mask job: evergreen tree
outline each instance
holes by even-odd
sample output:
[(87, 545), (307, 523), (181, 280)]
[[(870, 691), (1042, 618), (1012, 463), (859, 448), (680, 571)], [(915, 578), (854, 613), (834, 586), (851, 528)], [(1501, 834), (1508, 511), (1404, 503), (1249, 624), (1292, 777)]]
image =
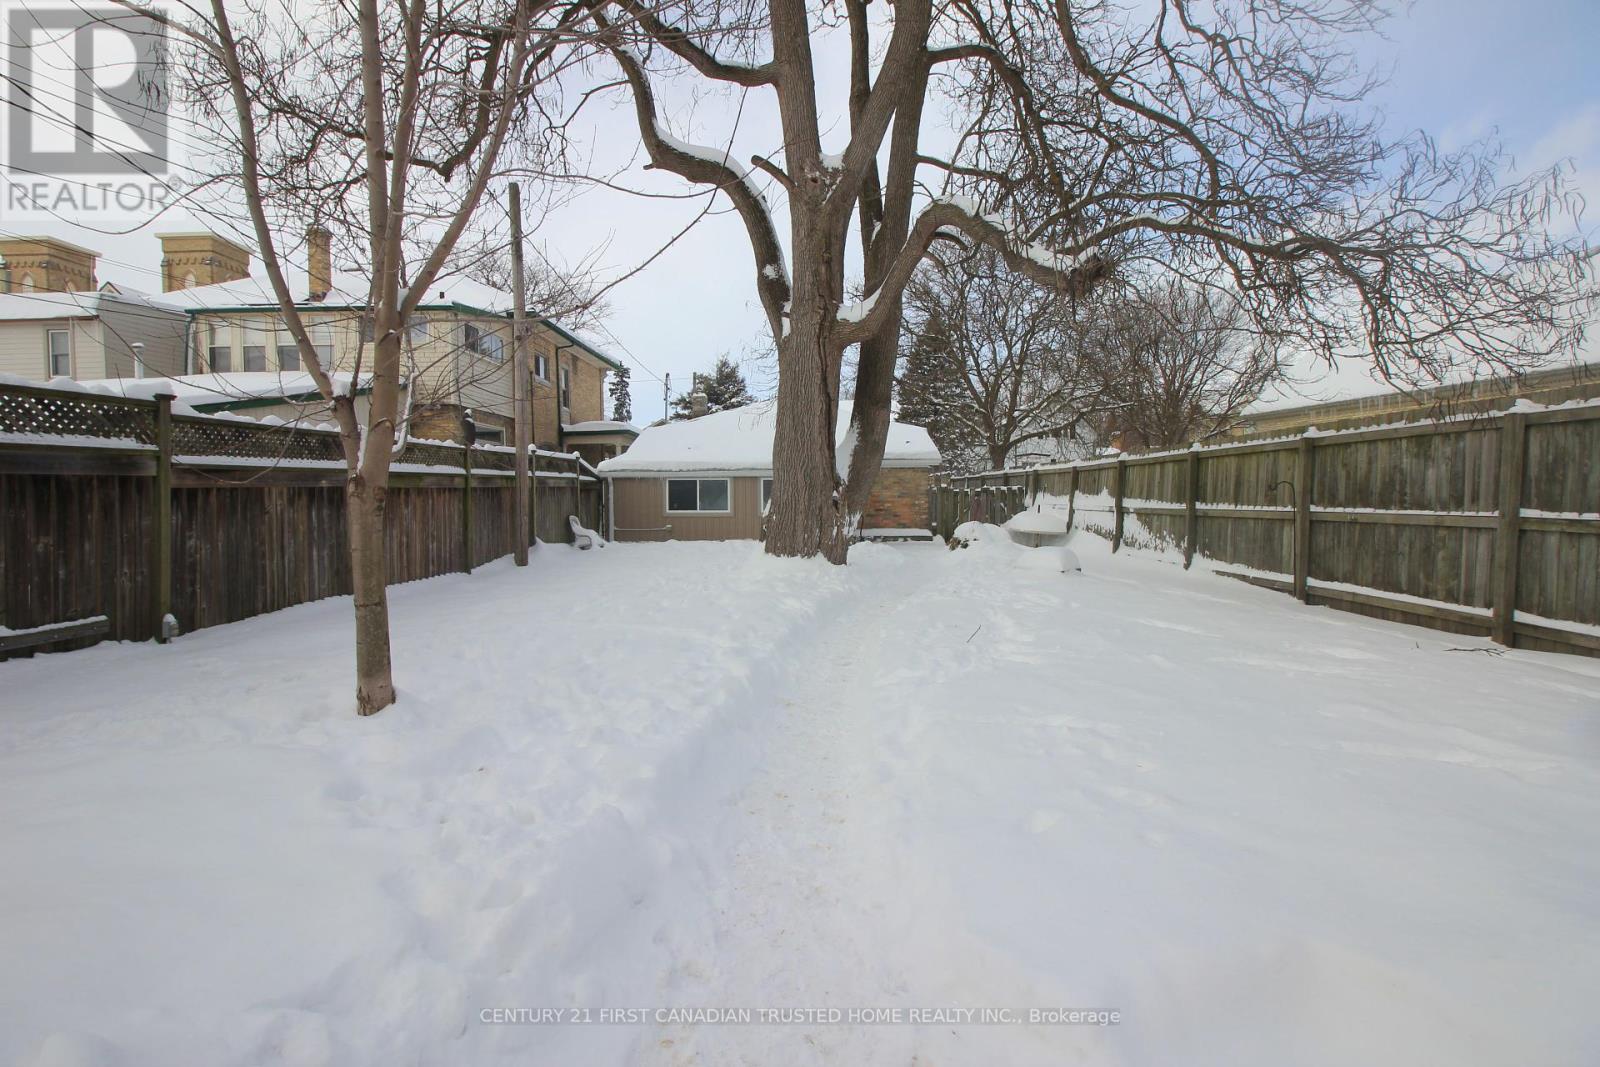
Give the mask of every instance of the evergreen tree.
[(618, 422), (631, 422), (632, 416), (630, 384), (630, 370), (625, 366), (620, 366), (614, 369), (608, 388), (612, 404), (611, 420)]
[(953, 352), (943, 319), (936, 308), (920, 323), (907, 327), (901, 369), (897, 378), (898, 396), (897, 421), (925, 427), (939, 449), (947, 468), (964, 474), (988, 467), (983, 435), (975, 424), (972, 401), (965, 382), (965, 366), (960, 356)]
[(709, 414), (744, 406), (755, 402), (756, 398), (751, 392), (740, 371), (739, 365), (726, 354), (719, 356), (714, 370), (708, 374), (694, 373), (692, 386), (688, 393), (682, 394), (674, 398), (672, 420), (692, 419), (693, 404), (691, 397), (696, 392), (703, 392), (707, 398), (706, 413)]

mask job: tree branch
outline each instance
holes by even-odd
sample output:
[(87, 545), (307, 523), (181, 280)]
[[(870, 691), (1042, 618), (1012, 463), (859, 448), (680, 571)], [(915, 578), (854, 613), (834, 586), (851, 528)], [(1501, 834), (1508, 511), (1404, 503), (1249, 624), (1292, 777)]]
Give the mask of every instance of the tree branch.
[[(696, 183), (714, 186), (728, 196), (741, 216), (751, 242), (757, 269), (757, 289), (774, 338), (782, 335), (785, 310), (791, 296), (783, 252), (765, 199), (743, 172), (731, 165), (725, 152), (719, 161), (714, 150), (696, 151), (696, 147), (669, 137), (660, 127), (656, 103), (649, 78), (636, 55), (613, 41), (609, 47), (630, 85), (641, 138), (653, 165)], [(604, 16), (595, 16), (603, 27), (608, 24)]]

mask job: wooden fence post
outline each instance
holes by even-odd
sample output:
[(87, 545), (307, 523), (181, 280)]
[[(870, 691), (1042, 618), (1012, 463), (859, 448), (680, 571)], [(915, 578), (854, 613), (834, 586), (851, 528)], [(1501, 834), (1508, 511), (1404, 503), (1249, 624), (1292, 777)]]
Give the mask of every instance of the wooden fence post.
[(529, 462), (530, 471), (529, 514), (530, 548), (537, 545), (539, 538), (538, 516), (541, 491), (540, 470), (540, 453), (536, 444), (530, 453)]
[(1079, 486), (1079, 470), (1075, 465), (1071, 471), (1069, 487), (1069, 506), (1067, 522), (1069, 530), (1073, 529), (1075, 518), (1075, 501)]
[(1115, 490), (1113, 544), (1113, 552), (1119, 551), (1123, 541), (1124, 525), (1125, 461), (1120, 455), (1116, 460), (1115, 473)]
[(1293, 595), (1302, 602), (1308, 602), (1308, 591), (1311, 545), (1311, 512), (1315, 468), (1313, 438), (1301, 435), (1297, 452), (1297, 482), (1292, 540), (1293, 548)]
[(1197, 550), (1198, 534), (1198, 518), (1199, 472), (1200, 456), (1198, 450), (1190, 449), (1187, 459), (1187, 484), (1185, 506), (1185, 533), (1184, 568), (1188, 569)]
[(1522, 493), (1525, 468), (1527, 416), (1519, 412), (1503, 415), (1499, 440), (1498, 518), (1493, 567), (1493, 639), (1509, 647), (1515, 644), (1514, 622), (1517, 599)]
[(173, 449), (172, 434), (172, 403), (175, 398), (173, 394), (158, 394), (155, 398), (157, 405), (155, 416), (155, 435), (158, 450), (154, 491), (153, 539), (152, 537), (155, 631), (158, 642), (167, 643), (172, 635), (167, 620), (171, 613), (172, 591), (172, 557), (171, 466)]
[(464, 572), (470, 574), (473, 568), (473, 489), (472, 466), (472, 446), (468, 444), (463, 447), (463, 472), (462, 533), (464, 556)]

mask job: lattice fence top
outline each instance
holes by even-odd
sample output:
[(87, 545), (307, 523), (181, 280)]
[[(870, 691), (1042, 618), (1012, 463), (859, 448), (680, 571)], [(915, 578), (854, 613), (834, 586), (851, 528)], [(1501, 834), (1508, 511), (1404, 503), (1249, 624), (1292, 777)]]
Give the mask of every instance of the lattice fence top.
[[(50, 437), (88, 437), (156, 445), (156, 401), (98, 395), (93, 393), (0, 383), (0, 432), (36, 436), (46, 445)], [(338, 432), (232, 418), (180, 415), (172, 419), (172, 453), (180, 457), (234, 457), (253, 460), (275, 460), (291, 466), (297, 462), (343, 462), (344, 454)], [(408, 441), (394, 462), (460, 469), (464, 462), (463, 447), (449, 442)], [(475, 469), (511, 471), (515, 465), (514, 449), (478, 446), (473, 449), (472, 464)], [(542, 455), (537, 460), (540, 471), (576, 471), (574, 460)]]
[(146, 445), (155, 444), (155, 405), (66, 391), (22, 390), (0, 385), (0, 432), (42, 436), (83, 437), (127, 441)]
[[(464, 463), (463, 449), (446, 443), (426, 442), (407, 440), (400, 457), (403, 462), (416, 464), (456, 468), (461, 468)], [(475, 467), (483, 467), (482, 456), (475, 451), (473, 462)]]
[[(462, 445), (448, 442), (412, 439), (407, 442), (398, 461), (437, 466), (461, 467), (464, 461)], [(511, 447), (480, 444), (474, 446), (472, 453), (472, 465), (475, 470), (512, 471), (515, 466), (515, 449)], [(577, 469), (576, 461), (564, 456), (559, 457), (530, 450), (530, 470), (535, 460), (540, 471), (571, 472)]]
[(236, 456), (241, 458), (326, 461), (343, 461), (344, 455), (339, 436), (335, 433), (261, 423), (194, 417), (174, 418), (173, 435), (173, 452), (182, 456)]
[(496, 470), (513, 470), (515, 466), (515, 450), (502, 451), (479, 448), (474, 448), (472, 460), (474, 468)]

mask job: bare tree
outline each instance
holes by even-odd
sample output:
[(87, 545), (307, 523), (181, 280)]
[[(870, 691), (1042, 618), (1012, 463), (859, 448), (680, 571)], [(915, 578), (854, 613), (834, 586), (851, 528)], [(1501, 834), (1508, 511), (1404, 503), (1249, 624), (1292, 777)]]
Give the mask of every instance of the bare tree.
[(1102, 405), (1109, 413), (1103, 423), (1123, 448), (1167, 448), (1205, 439), (1222, 430), (1281, 373), (1277, 345), (1257, 332), (1243, 306), (1219, 292), (1171, 278), (1101, 301), (1085, 331), (1083, 342)]
[[(236, 175), (266, 273), (304, 365), (333, 407), (347, 463), (346, 495), (355, 610), (357, 711), (369, 715), (393, 703), (384, 546), (385, 503), (398, 422), (403, 340), (411, 315), (446, 266), (516, 138), (516, 151), (535, 153), (549, 147), (539, 131), (555, 129), (544, 113), (552, 81), (569, 54), (563, 47), (583, 28), (588, 9), (537, 0), (453, 0), (443, 5), (329, 0), (288, 9), (259, 0), (241, 4), (212, 0), (209, 7), (167, 20), (187, 46), (183, 72), (200, 119), (217, 132), (220, 162)], [(340, 389), (314, 346), (285, 272), (278, 232), (301, 226), (308, 217), (329, 230), (344, 258), (366, 265), (369, 282), (365, 328), (372, 341), (357, 354), (349, 380), (371, 383), (368, 422), (360, 425), (351, 393)]]
[(981, 453), (982, 470), (1005, 468), (1018, 448), (1032, 442), (1070, 437), (1082, 421), (1106, 406), (1088, 364), (1081, 359), (1072, 301), (1009, 270), (998, 256), (985, 248), (966, 255), (939, 255), (925, 263), (906, 289), (905, 347), (909, 354), (899, 377), (901, 415), (907, 422), (926, 417), (947, 463), (970, 467), (969, 442)]
[[(778, 350), (779, 381), (769, 553), (844, 559), (850, 514), (860, 512), (876, 478), (887, 430), (906, 285), (936, 240), (990, 246), (1018, 272), (1059, 291), (1082, 294), (1120, 267), (1210, 277), (1222, 269), (1244, 307), (1265, 328), (1302, 331), (1313, 350), (1326, 355), (1361, 350), (1384, 366), (1465, 358), (1503, 361), (1572, 347), (1581, 331), (1582, 246), (1546, 236), (1554, 214), (1570, 205), (1559, 173), (1504, 185), (1492, 150), (1442, 156), (1426, 141), (1387, 142), (1355, 110), (1367, 88), (1340, 39), (1375, 24), (1380, 10), (1372, 0), (1239, 0), (1210, 4), (1163, 0), (1138, 8), (1092, 0), (906, 0), (874, 15), (865, 0), (812, 9), (799, 0), (619, 0), (632, 25), (611, 37), (652, 165), (726, 193), (743, 220), (755, 259), (755, 284)], [(655, 79), (671, 75), (775, 95), (782, 126), (781, 154), (734, 159), (729, 149), (690, 144), (672, 135), (657, 106)], [(813, 51), (840, 10), (849, 36), (849, 106), (843, 147), (823, 148), (834, 123), (818, 111), (819, 80), (831, 70)], [(838, 476), (834, 423), (844, 349), (860, 346), (847, 481)], [(926, 113), (943, 93), (958, 127), (952, 152), (928, 144)], [(788, 241), (782, 240), (763, 182), (786, 198)], [(849, 301), (851, 262), (859, 262), (861, 300)]]
[[(609, 316), (611, 309), (607, 296), (611, 285), (601, 279), (594, 253), (572, 266), (555, 262), (541, 249), (537, 249), (524, 268), (524, 298), (529, 315), (559, 321), (569, 328), (586, 329), (598, 326)], [(506, 293), (514, 290), (510, 251), (502, 242), (480, 236), (469, 254), (460, 256), (462, 275)]]

